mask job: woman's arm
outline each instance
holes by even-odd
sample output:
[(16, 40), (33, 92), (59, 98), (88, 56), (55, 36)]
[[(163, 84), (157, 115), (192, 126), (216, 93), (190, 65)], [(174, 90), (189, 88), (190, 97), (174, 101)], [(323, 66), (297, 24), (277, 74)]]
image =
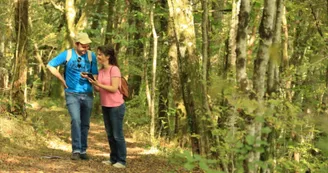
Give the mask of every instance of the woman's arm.
[(113, 92), (116, 92), (118, 90), (119, 82), (120, 82), (120, 78), (118, 77), (114, 77), (111, 79), (112, 83), (111, 85), (106, 85), (99, 83), (97, 79), (94, 81), (91, 79), (89, 79), (89, 82), (93, 84), (95, 89), (95, 90), (99, 91), (100, 87), (101, 88), (107, 91), (115, 93)]

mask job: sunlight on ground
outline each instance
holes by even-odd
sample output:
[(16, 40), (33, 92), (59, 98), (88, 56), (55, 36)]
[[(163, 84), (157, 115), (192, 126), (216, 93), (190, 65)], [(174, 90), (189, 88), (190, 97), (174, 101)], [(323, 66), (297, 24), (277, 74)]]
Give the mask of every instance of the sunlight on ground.
[(29, 102), (31, 103), (26, 103), (30, 105), (32, 109), (39, 109), (40, 107), (39, 103), (37, 102)]
[(153, 154), (158, 154), (160, 152), (156, 147), (152, 147), (148, 150), (146, 150), (140, 154), (148, 155)]
[(71, 146), (66, 143), (55, 140), (56, 141), (46, 141), (47, 145), (47, 147), (53, 149), (62, 150), (68, 152), (70, 152), (71, 148)]
[(14, 158), (7, 158), (5, 161), (8, 163), (12, 164), (15, 163), (20, 163), (20, 161), (18, 159)]

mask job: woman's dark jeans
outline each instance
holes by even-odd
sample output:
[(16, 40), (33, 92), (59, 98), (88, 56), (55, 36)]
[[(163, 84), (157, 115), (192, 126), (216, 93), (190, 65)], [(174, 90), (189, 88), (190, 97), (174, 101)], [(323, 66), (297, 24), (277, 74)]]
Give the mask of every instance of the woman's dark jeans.
[(125, 111), (125, 103), (123, 103), (123, 104), (117, 107), (102, 107), (103, 117), (105, 127), (111, 152), (110, 153), (110, 162), (114, 163), (118, 162), (124, 165), (126, 164), (126, 156), (127, 152), (126, 149), (126, 145), (123, 130), (123, 122)]

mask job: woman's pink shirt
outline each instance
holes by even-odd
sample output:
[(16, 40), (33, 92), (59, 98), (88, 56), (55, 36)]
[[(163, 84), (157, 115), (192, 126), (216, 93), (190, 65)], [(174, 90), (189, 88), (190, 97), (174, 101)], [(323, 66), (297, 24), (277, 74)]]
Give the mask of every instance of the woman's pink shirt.
[[(124, 103), (123, 96), (118, 90), (115, 92), (110, 92), (100, 88), (99, 93), (100, 93), (100, 97), (101, 105), (105, 107), (115, 107), (119, 106)], [(111, 79), (115, 77), (121, 78), (121, 74), (119, 68), (116, 66), (111, 66), (110, 68), (106, 69), (101, 69), (99, 72), (98, 76), (98, 80), (101, 84), (109, 86), (112, 86)], [(119, 82), (119, 86), (119, 88), (121, 84)], [(121, 80), (118, 81), (120, 82)]]

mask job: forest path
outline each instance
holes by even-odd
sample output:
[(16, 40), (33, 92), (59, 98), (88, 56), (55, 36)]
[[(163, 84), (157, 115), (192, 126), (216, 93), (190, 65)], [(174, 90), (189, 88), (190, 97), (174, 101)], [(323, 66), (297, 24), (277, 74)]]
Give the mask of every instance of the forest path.
[(102, 161), (109, 159), (109, 149), (104, 126), (100, 120), (92, 119), (91, 124), (88, 143), (89, 147), (87, 152), (90, 157), (89, 161), (80, 160), (74, 161), (70, 159), (71, 153), (71, 145), (69, 135), (70, 132), (62, 132), (62, 135), (58, 135), (61, 140), (48, 142), (48, 146), (35, 146), (31, 149), (15, 145), (15, 141), (10, 142), (8, 147), (8, 141), (1, 141), (5, 139), (0, 136), (0, 144), (2, 143), (5, 150), (0, 150), (0, 172), (57, 172), (64, 173), (68, 172), (71, 173), (76, 172), (99, 173), (105, 172), (132, 173), (150, 173), (173, 172), (185, 172), (177, 169), (175, 165), (169, 164), (168, 160), (162, 156), (149, 153), (149, 151), (145, 150), (146, 144), (136, 141), (129, 137), (126, 138), (127, 148), (127, 169), (119, 169), (112, 166), (103, 164)]

